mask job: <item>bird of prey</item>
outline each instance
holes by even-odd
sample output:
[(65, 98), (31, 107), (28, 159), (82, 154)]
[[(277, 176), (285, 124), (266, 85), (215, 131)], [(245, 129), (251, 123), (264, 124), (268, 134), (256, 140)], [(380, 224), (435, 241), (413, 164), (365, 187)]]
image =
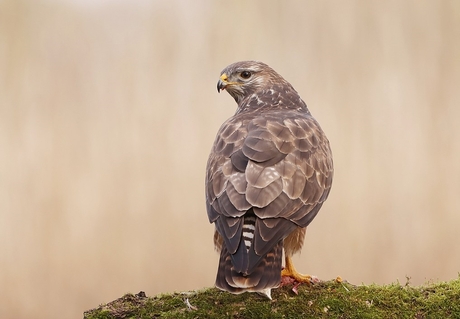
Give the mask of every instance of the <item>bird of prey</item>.
[[(229, 65), (222, 71), (217, 84), (217, 91), (225, 90), (232, 96), (238, 105), (236, 113), (223, 124), (218, 132), (208, 160), (206, 174), (206, 205), (208, 217), (211, 223), (215, 223), (214, 245), (220, 254), (216, 285), (219, 289), (237, 294), (247, 291), (263, 294), (271, 299), (271, 289), (280, 286), (281, 276), (289, 276), (300, 282), (309, 282), (311, 276), (298, 274), (290, 258), (302, 248), (307, 227), (317, 214), (328, 195), (332, 184), (333, 164), (329, 142), (317, 121), (313, 118), (306, 105), (292, 85), (266, 64), (255, 61), (242, 61)], [(285, 266), (282, 270), (283, 249), (285, 257)]]

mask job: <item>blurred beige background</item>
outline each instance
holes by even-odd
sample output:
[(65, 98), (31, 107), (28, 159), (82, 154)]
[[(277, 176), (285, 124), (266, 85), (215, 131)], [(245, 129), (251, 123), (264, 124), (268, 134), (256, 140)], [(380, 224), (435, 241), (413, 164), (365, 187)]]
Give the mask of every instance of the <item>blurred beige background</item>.
[(295, 259), (298, 269), (328, 280), (340, 275), (354, 284), (404, 282), (409, 275), (413, 284), (456, 278), (460, 269), (460, 1), (156, 1), (64, 0), (46, 1), (0, 0), (0, 318), (81, 318), (83, 311), (131, 292), (157, 293), (197, 289), (213, 285), (218, 259), (212, 244), (213, 226), (208, 223), (204, 201), (204, 180), (207, 157), (219, 125), (236, 111), (231, 96), (215, 92), (219, 73), (228, 63), (252, 58), (266, 62), (293, 84), (303, 97), (329, 137), (334, 153), (336, 174), (330, 198), (309, 228), (303, 253)]

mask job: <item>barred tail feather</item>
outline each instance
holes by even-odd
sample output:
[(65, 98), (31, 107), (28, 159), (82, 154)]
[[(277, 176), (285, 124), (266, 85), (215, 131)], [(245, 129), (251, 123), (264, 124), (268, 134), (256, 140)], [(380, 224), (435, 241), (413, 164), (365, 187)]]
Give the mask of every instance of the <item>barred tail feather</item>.
[(221, 251), (218, 271), (216, 279), (216, 287), (223, 290), (236, 294), (242, 293), (246, 291), (253, 292), (258, 292), (267, 295), (270, 299), (270, 289), (278, 287), (280, 283), (281, 279), (282, 253), (283, 247), (283, 241), (281, 241), (272, 248), (260, 261), (253, 271), (247, 274), (236, 271), (232, 263), (232, 258), (224, 244)]

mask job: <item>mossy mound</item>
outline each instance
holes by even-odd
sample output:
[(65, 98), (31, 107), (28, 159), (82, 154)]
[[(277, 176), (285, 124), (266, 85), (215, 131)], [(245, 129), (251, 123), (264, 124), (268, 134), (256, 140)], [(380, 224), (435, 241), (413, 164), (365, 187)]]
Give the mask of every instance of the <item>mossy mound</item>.
[(413, 287), (408, 284), (402, 285), (398, 283), (383, 286), (373, 285), (363, 285), (357, 286), (338, 280), (317, 283), (310, 286), (302, 285), (297, 288), (298, 295), (288, 286), (272, 290), (272, 301), (253, 293), (246, 293), (239, 295), (234, 295), (212, 288), (199, 291), (158, 295), (153, 297), (148, 297), (142, 292), (136, 295), (128, 294), (114, 301), (84, 313), (84, 319), (147, 318), (220, 318), (238, 319), (247, 318), (385, 318), (460, 318), (460, 278), (449, 282), (431, 283), (417, 287)]

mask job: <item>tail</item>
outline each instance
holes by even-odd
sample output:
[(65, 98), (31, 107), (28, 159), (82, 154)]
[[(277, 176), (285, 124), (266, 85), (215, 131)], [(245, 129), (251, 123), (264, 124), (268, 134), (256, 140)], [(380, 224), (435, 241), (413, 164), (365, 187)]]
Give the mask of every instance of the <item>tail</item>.
[(242, 293), (246, 291), (253, 292), (257, 292), (265, 295), (271, 300), (271, 288), (275, 288), (279, 286), (281, 279), (283, 241), (281, 240), (261, 259), (258, 265), (254, 267), (250, 273), (245, 274), (245, 273), (236, 271), (232, 263), (232, 257), (223, 244), (221, 252), (216, 280), (216, 287), (223, 290), (236, 294)]

